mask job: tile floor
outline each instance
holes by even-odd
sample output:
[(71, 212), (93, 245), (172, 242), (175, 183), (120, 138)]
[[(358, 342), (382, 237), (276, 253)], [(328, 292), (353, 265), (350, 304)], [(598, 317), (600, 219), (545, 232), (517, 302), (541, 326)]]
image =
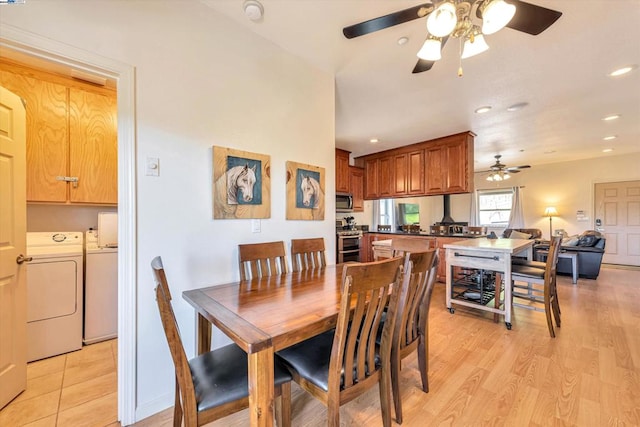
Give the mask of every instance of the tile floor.
[(117, 422), (117, 340), (113, 339), (83, 347), (81, 350), (29, 363), (27, 369), (27, 389), (9, 404), (0, 411), (0, 426), (16, 426), (43, 427), (70, 426), (113, 427), (121, 425)]

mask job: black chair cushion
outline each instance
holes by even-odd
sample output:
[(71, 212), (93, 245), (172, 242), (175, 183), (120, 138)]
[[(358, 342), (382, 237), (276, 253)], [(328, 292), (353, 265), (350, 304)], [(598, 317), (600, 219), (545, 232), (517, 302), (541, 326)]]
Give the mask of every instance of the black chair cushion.
[(335, 332), (335, 330), (331, 330), (284, 349), (275, 354), (282, 364), (297, 372), (302, 377), (323, 390), (328, 392), (328, 376), (331, 353)]
[(533, 278), (540, 279), (544, 279), (545, 270), (540, 268), (524, 265), (520, 265), (514, 264), (516, 265), (512, 265), (512, 275), (528, 276)]
[[(248, 396), (248, 373), (247, 354), (234, 343), (193, 358), (189, 362), (194, 385), (198, 411), (204, 411)], [(280, 385), (292, 380), (291, 374), (276, 361), (274, 368), (274, 385)]]
[(512, 266), (515, 265), (521, 265), (530, 267), (546, 269), (546, 264), (545, 262), (535, 261), (531, 261), (526, 259), (515, 257), (513, 258), (512, 259)]

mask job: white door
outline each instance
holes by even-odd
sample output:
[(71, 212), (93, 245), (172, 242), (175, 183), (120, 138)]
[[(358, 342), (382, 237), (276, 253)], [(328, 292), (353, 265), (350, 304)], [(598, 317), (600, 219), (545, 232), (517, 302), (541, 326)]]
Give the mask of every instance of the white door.
[(4, 88), (0, 86), (0, 409), (26, 388), (26, 264), (17, 262), (26, 253), (26, 112), (20, 98)]
[(623, 182), (603, 183), (595, 185), (595, 222), (595, 229), (601, 231), (606, 237), (605, 253), (603, 259), (604, 263), (640, 266), (640, 181), (627, 181)]

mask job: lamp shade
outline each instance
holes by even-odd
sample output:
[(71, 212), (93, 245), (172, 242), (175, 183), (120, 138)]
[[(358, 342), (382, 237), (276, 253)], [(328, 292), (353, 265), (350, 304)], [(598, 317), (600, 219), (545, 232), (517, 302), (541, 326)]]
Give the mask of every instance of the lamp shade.
[(547, 217), (551, 217), (558, 216), (558, 213), (555, 207), (547, 207), (544, 212), (544, 216)]
[(432, 10), (427, 19), (427, 28), (429, 33), (437, 37), (444, 37), (450, 34), (456, 26), (457, 22), (456, 9), (453, 3), (449, 2), (441, 3), (433, 12)]
[(461, 57), (463, 59), (465, 59), (481, 53), (489, 49), (489, 47), (485, 41), (482, 34), (478, 34), (472, 38), (468, 38), (464, 43), (463, 51)]
[(514, 16), (516, 9), (515, 5), (508, 4), (503, 0), (494, 0), (487, 3), (482, 12), (483, 23), (482, 32), (487, 35), (492, 34), (500, 30), (506, 26)]
[(424, 43), (417, 55), (421, 59), (433, 61), (441, 60), (441, 43), (440, 39), (429, 37)]

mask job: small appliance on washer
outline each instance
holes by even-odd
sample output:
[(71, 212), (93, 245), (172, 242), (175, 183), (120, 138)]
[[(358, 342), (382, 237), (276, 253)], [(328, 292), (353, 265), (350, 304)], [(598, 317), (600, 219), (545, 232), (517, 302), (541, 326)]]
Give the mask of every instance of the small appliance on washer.
[(109, 212), (100, 212), (98, 220), (98, 230), (90, 230), (85, 233), (85, 277), (84, 336), (83, 340), (86, 345), (117, 337), (118, 290), (117, 213)]
[(80, 349), (82, 345), (83, 293), (83, 232), (27, 232), (27, 255), (33, 259), (26, 266), (27, 278), (27, 361), (33, 361)]

